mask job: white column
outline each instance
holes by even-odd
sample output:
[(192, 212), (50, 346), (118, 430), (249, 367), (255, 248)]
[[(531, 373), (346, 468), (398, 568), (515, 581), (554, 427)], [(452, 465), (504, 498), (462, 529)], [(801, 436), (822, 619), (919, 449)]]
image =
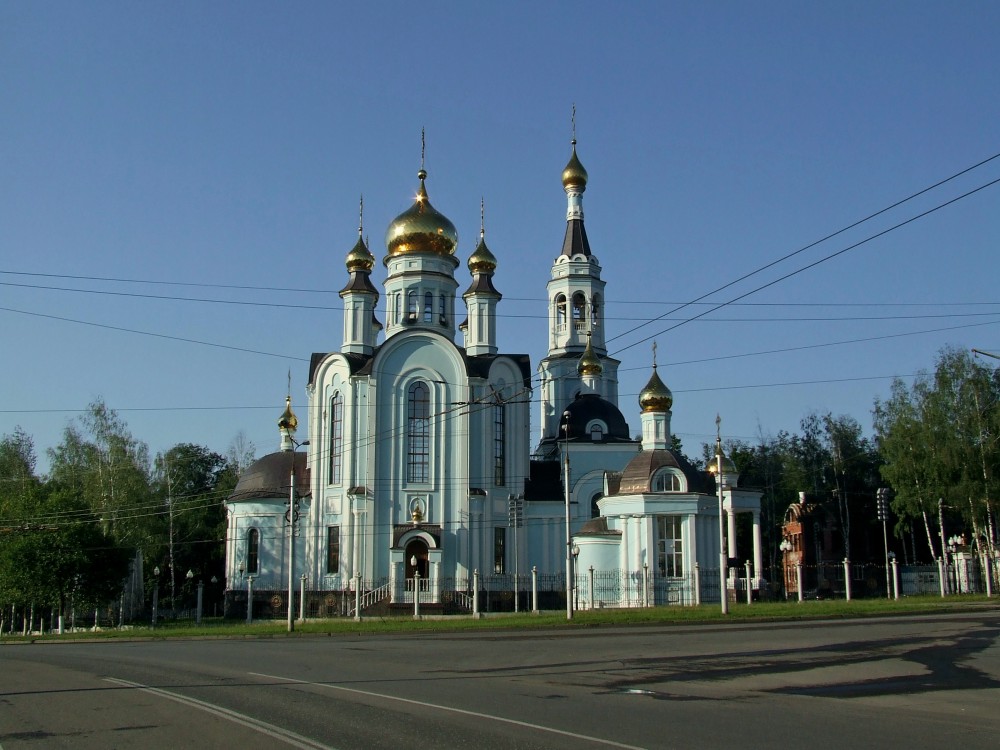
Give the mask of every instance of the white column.
[(619, 515), (622, 526), (622, 548), (621, 552), (623, 584), (621, 598), (619, 604), (627, 606), (628, 602), (630, 557), (629, 555), (628, 532), (628, 516), (624, 515)]

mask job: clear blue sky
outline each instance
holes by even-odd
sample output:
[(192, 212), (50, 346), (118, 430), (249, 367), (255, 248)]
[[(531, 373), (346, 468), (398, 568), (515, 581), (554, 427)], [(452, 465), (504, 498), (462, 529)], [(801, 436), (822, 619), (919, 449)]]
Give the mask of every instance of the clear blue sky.
[[(993, 2), (526, 3), (0, 2), (0, 434), (22, 425), (43, 455), (77, 412), (100, 395), (156, 453), (184, 440), (224, 451), (241, 428), (263, 453), (275, 450), (289, 367), (294, 403), (303, 419), (309, 353), (339, 348), (345, 255), (355, 242), (359, 194), (365, 197), (365, 231), (380, 262), (386, 224), (412, 203), (425, 126), (430, 199), (460, 230), (460, 290), (478, 233), (480, 197), (485, 198), (487, 241), (499, 260), (500, 348), (530, 354), (534, 366), (546, 351), (544, 288), (565, 228), (565, 199), (558, 177), (569, 156), (570, 108), (576, 103), (579, 154), (591, 177), (584, 203), (588, 232), (607, 284), (610, 348), (621, 360), (621, 409), (638, 432), (637, 394), (649, 376), (651, 340), (631, 345), (655, 333), (662, 376), (675, 393), (673, 426), (691, 455), (713, 435), (717, 411), (727, 438), (794, 430), (809, 411), (853, 415), (869, 430), (872, 401), (887, 394), (891, 377), (929, 368), (944, 344), (1000, 351), (1000, 295), (997, 288), (1000, 185), (995, 185), (704, 317), (665, 331), (706, 307), (688, 308), (630, 334), (628, 330), (1000, 152), (1000, 4)], [(722, 303), (1000, 177), (1000, 159), (709, 298)], [(261, 354), (144, 335), (116, 328), (253, 350)], [(153, 298), (149, 295), (256, 303), (252, 305)]]

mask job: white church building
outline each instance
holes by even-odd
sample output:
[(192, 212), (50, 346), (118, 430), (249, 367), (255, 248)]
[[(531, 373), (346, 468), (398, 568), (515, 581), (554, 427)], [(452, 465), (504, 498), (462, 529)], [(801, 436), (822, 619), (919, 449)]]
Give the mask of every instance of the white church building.
[[(721, 455), (722, 493), (711, 473), (695, 468), (670, 448), (672, 395), (654, 369), (639, 399), (641, 439), (634, 437), (618, 403), (618, 361), (608, 355), (605, 340), (605, 284), (584, 227), (583, 198), (589, 176), (576, 155), (576, 140), (561, 180), (567, 197), (566, 234), (547, 281), (548, 350), (533, 374), (527, 353), (500, 353), (497, 344), (497, 311), (503, 297), (493, 283), (500, 262), (486, 245), (484, 230), (466, 263), (470, 278), (460, 294), (458, 236), (453, 223), (430, 204), (422, 167), (416, 201), (388, 225), (382, 291), (371, 282), (375, 259), (361, 235), (347, 256), (342, 343), (337, 351), (312, 355), (306, 392), (307, 429), (300, 435), (290, 397), (280, 421), (281, 450), (261, 458), (244, 472), (227, 503), (226, 576), (227, 606), (240, 617), (250, 591), (255, 607), (286, 612), (289, 575), (308, 603), (306, 615), (350, 613), (356, 600), (367, 606), (409, 606), (417, 588), (422, 603), (449, 611), (471, 608), (474, 593), (501, 606), (503, 592), (520, 591), (522, 607), (534, 584), (549, 607), (565, 606), (567, 572), (570, 568), (576, 607), (690, 604), (719, 599), (720, 540), (735, 559), (736, 513), (752, 514), (753, 546), (749, 559), (751, 588), (760, 586), (761, 557), (758, 492), (739, 488), (733, 463)], [(531, 404), (538, 403), (537, 441), (532, 445)]]

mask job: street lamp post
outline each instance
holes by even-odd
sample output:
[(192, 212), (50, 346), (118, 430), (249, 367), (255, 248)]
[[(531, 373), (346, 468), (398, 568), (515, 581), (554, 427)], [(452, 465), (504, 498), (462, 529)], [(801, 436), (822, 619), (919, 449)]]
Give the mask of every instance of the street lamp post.
[(309, 445), (311, 441), (296, 442), (292, 436), (292, 429), (287, 426), (283, 428), (289, 447), (287, 451), (291, 457), (289, 502), (289, 508), (286, 515), (289, 529), (287, 595), (287, 632), (294, 632), (294, 610), (293, 606), (295, 589), (295, 535), (298, 512), (295, 482), (295, 453), (298, 448)]
[(563, 412), (564, 448), (564, 459), (565, 521), (566, 549), (565, 553), (566, 563), (566, 614), (568, 620), (573, 618), (572, 583), (573, 568), (571, 552), (570, 507), (570, 472), (569, 449), (569, 422), (571, 414), (568, 410)]
[(716, 473), (719, 513), (719, 534), (720, 550), (719, 557), (720, 579), (720, 597), (722, 614), (728, 614), (727, 569), (727, 548), (725, 530), (725, 516), (723, 482), (724, 478), (723, 469), (723, 454), (721, 444), (721, 417), (717, 414), (716, 423), (717, 427), (716, 462)]
[(788, 599), (788, 590), (789, 576), (788, 571), (789, 567), (788, 563), (789, 561), (788, 554), (792, 549), (792, 544), (787, 538), (783, 538), (779, 546), (779, 549), (782, 553), (782, 567), (784, 583), (783, 589), (784, 588), (786, 600)]

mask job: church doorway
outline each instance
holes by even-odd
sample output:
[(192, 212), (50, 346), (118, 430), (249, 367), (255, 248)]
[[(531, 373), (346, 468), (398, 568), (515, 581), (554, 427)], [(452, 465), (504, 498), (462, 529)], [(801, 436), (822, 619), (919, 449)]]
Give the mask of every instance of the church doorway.
[(428, 567), (428, 547), (424, 539), (412, 539), (406, 546), (405, 551), (405, 577), (408, 581), (415, 578), (416, 573), (419, 573), (421, 579), (421, 589), (423, 590), (427, 587)]

